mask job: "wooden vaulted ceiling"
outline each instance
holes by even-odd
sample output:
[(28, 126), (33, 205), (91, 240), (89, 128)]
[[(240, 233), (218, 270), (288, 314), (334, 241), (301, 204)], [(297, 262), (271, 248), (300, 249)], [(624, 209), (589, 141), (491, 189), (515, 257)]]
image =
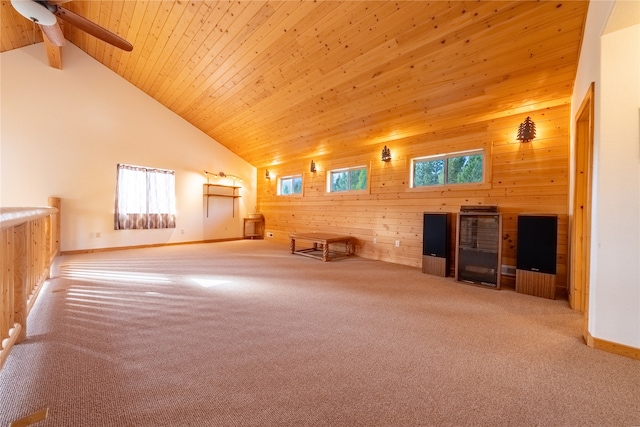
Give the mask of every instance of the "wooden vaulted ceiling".
[[(123, 37), (134, 45), (133, 52), (120, 51), (66, 24), (63, 29), (66, 39), (258, 168), (339, 151), (354, 141), (366, 145), (447, 128), (453, 123), (478, 121), (570, 102), (588, 1), (273, 1), (73, 1), (63, 5)], [(42, 41), (40, 30), (13, 10), (9, 1), (2, 1), (2, 52)]]

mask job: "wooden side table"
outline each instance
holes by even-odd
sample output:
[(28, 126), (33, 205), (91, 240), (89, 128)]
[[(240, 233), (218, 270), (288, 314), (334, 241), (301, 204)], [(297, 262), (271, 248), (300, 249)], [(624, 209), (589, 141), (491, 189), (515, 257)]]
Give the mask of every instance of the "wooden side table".
[(244, 219), (243, 238), (248, 239), (264, 239), (265, 222), (263, 214), (250, 214), (250, 216)]

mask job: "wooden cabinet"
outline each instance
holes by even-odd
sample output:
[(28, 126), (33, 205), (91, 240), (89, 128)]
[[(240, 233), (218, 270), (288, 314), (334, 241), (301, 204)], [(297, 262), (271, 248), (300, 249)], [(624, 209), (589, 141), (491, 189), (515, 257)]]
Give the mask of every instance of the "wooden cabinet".
[(244, 232), (243, 237), (246, 239), (264, 239), (265, 222), (263, 214), (250, 214), (248, 218), (244, 218)]
[(456, 244), (457, 251), (456, 260), (456, 276), (457, 280), (499, 289), (500, 285), (502, 218), (500, 213), (470, 212), (460, 212), (458, 216), (458, 222)]
[(209, 215), (209, 201), (211, 197), (224, 198), (232, 198), (232, 216), (235, 217), (235, 211), (236, 199), (242, 197), (237, 193), (241, 187), (237, 186), (233, 186), (217, 184), (211, 184), (207, 183), (203, 185), (203, 195), (206, 199), (206, 212), (207, 218)]

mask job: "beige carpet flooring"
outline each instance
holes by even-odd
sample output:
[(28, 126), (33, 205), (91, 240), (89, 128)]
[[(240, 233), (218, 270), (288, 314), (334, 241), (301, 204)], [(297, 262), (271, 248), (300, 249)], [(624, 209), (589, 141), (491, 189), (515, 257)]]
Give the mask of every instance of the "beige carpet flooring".
[(0, 426), (47, 407), (49, 417), (35, 426), (584, 426), (640, 426), (640, 362), (586, 347), (581, 338), (582, 317), (561, 300), (552, 301), (503, 290), (486, 289), (423, 274), (420, 269), (352, 257), (327, 263), (288, 253), (288, 246), (266, 241), (238, 241), (107, 252), (60, 257), (29, 318), (27, 341), (15, 347), (0, 374)]

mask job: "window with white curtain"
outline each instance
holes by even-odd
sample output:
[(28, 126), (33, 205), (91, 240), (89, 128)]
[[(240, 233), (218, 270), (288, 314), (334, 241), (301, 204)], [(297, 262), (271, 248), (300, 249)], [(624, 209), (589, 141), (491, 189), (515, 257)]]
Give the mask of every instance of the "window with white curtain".
[(176, 205), (175, 198), (175, 172), (171, 170), (144, 167), (122, 164), (117, 164), (117, 182), (115, 210), (115, 229), (150, 229), (175, 228)]

